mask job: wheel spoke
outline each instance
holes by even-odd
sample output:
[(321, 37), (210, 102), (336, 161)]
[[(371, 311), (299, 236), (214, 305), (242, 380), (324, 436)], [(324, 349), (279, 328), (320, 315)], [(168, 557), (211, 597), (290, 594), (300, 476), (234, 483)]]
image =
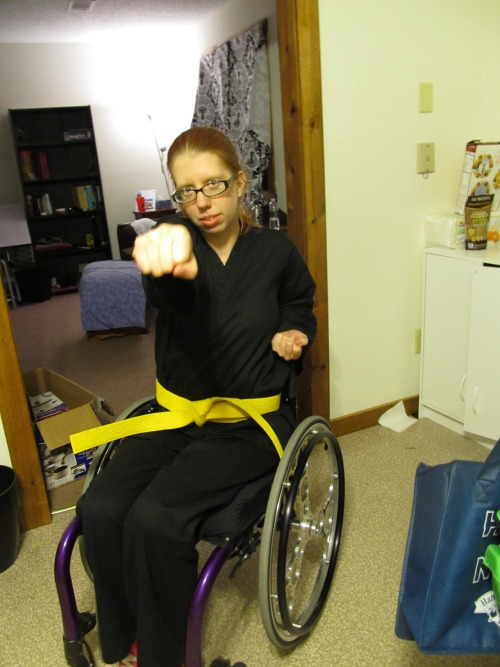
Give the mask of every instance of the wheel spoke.
[(268, 505), (270, 520), (267, 512), (263, 530), (261, 552), (261, 571), (261, 608), (265, 629), (272, 642), (279, 647), (290, 646), (311, 630), (323, 607), (333, 574), (339, 544), (343, 510), (343, 472), (340, 449), (326, 421), (316, 417), (305, 421), (296, 431), (285, 449), (285, 453), (278, 469)]
[(296, 512), (296, 516), (292, 523), (292, 529), (295, 539), (294, 543), (290, 539), (290, 556), (287, 563), (286, 584), (287, 607), (292, 619), (301, 617), (304, 609), (298, 608), (294, 611), (304, 558), (309, 544), (311, 544), (315, 556), (321, 558), (317, 565), (318, 573), (316, 578), (320, 577), (322, 570), (330, 563), (331, 541), (331, 534), (333, 515), (334, 488), (332, 484), (328, 486), (326, 494), (316, 509), (312, 509), (309, 476), (309, 465), (307, 464), (301, 479), (294, 505)]

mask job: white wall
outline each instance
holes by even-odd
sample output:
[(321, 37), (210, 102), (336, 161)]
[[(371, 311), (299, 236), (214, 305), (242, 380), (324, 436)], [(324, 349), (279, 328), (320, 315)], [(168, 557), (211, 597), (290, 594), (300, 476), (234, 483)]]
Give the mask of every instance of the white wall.
[[(475, 138), (500, 139), (500, 91), (497, 82), (495, 46), (500, 24), (500, 4), (495, 0), (419, 0), (353, 0), (347, 3), (336, 0), (319, 0), (325, 143), (331, 383), (331, 418), (342, 416), (418, 393), (420, 356), (414, 353), (414, 330), (420, 326), (421, 308), (422, 252), (424, 248), (423, 220), (427, 211), (454, 207), (466, 141)], [(416, 173), (416, 143), (435, 142), (437, 172), (426, 179)], [(434, 113), (423, 114), (418, 111), (419, 82), (434, 82)], [(478, 45), (482, 55), (478, 63)]]

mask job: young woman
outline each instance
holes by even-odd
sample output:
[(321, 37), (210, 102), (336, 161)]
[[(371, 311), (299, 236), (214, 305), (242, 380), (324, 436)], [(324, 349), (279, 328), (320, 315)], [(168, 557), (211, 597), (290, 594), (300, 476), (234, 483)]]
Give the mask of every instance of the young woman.
[(127, 437), (106, 469), (96, 477), (78, 506), (95, 583), (100, 640), (105, 662), (122, 661), (135, 639), (139, 667), (180, 667), (183, 663), (188, 611), (196, 583), (198, 563), (196, 545), (202, 515), (229, 502), (243, 485), (274, 470), (279, 462), (277, 447), (285, 445), (295, 426), (291, 411), (278, 400), (293, 365), (297, 371), (304, 353), (315, 337), (316, 323), (312, 310), (315, 285), (307, 268), (290, 239), (282, 233), (254, 226), (240, 205), (247, 181), (234, 147), (224, 134), (208, 126), (188, 129), (173, 142), (168, 154), (168, 165), (176, 190), (173, 196), (183, 216), (160, 224), (136, 240), (134, 257), (143, 275), (148, 299), (158, 308), (155, 349), (159, 395), (167, 394), (165, 408), (173, 395), (193, 402), (216, 396), (251, 400), (275, 397), (272, 410), (262, 415), (272, 429), (272, 437), (253, 419), (245, 418), (231, 424), (212, 421)]

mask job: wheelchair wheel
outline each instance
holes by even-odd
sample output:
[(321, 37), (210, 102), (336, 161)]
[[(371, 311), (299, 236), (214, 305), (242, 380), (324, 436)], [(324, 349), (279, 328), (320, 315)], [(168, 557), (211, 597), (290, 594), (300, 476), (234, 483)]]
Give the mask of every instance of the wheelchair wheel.
[[(94, 456), (83, 486), (82, 492), (85, 493), (95, 476), (101, 472), (117, 451), (122, 439), (118, 439), (107, 443), (99, 447)], [(139, 399), (118, 416), (117, 421), (150, 413), (157, 411), (157, 405), (154, 397)], [(85, 570), (90, 579), (93, 581), (93, 575), (86, 555), (84, 535), (79, 536), (78, 543), (80, 554)]]
[(279, 648), (290, 647), (311, 631), (318, 619), (325, 603), (333, 576), (340, 543), (343, 515), (345, 489), (343, 463), (340, 448), (328, 422), (320, 417), (310, 417), (302, 422), (293, 433), (278, 467), (270, 495), (263, 527), (259, 566), (259, 594), (262, 619), (269, 639)]

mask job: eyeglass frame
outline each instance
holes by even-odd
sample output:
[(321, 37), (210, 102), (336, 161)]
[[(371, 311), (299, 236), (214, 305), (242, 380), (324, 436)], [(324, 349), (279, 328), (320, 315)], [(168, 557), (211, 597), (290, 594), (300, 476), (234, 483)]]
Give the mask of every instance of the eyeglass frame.
[(188, 201), (178, 201), (177, 196), (181, 194), (181, 190), (176, 190), (172, 195), (172, 200), (179, 204), (188, 204), (196, 201), (198, 193), (201, 192), (205, 196), (209, 198), (215, 197), (221, 194), (227, 190), (232, 182), (237, 177), (233, 174), (229, 179), (210, 179), (225, 185), (224, 189), (214, 194), (207, 194), (203, 191), (210, 183), (206, 183), (203, 187), (197, 189), (193, 188), (188, 191), (194, 195), (194, 197)]

